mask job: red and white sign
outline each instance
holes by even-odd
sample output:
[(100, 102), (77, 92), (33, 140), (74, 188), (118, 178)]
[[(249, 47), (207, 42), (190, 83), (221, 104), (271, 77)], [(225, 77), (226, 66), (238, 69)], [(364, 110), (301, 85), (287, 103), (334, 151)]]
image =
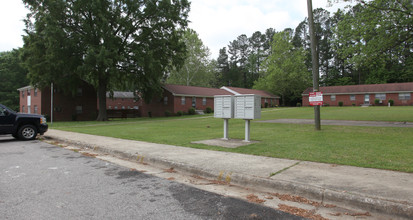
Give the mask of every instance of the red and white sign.
[(311, 106), (322, 105), (323, 105), (323, 97), (322, 92), (310, 92), (309, 95), (309, 102)]

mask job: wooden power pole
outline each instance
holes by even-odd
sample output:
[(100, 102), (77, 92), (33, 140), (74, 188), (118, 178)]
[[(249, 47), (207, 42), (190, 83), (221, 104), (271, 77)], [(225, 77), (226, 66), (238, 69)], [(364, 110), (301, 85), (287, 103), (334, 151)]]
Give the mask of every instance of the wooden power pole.
[[(310, 35), (311, 44), (312, 62), (313, 87), (313, 92), (319, 92), (319, 66), (317, 49), (316, 44), (317, 46), (317, 40), (315, 35), (314, 24), (313, 13), (312, 4), (312, 0), (307, 0), (308, 10), (308, 19)], [(320, 105), (315, 105), (314, 108), (315, 129), (317, 130), (321, 130), (320, 113)]]

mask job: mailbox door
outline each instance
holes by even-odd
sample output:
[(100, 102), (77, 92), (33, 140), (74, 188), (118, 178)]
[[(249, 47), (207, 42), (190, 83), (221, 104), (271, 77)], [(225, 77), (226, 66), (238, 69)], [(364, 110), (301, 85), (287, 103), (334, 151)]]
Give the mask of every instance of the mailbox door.
[(232, 102), (231, 98), (233, 97), (224, 97), (223, 100), (223, 118), (232, 118)]
[(222, 118), (223, 116), (222, 112), (223, 106), (222, 107), (223, 103), (222, 97), (214, 97), (214, 117), (218, 118)]

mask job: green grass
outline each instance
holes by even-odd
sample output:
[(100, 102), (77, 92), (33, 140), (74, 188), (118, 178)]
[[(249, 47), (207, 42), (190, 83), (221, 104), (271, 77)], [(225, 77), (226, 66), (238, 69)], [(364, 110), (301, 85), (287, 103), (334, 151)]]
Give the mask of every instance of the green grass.
[[(194, 141), (219, 138), (223, 137), (223, 120), (214, 118), (210, 114), (209, 117), (193, 116), (162, 118), (145, 118), (122, 120), (117, 120), (106, 122), (64, 122), (54, 123), (51, 128), (77, 132), (135, 140), (213, 150), (291, 159), (365, 167), (394, 170), (406, 172), (413, 172), (413, 128), (366, 127), (348, 126), (322, 126), (322, 131), (314, 131), (314, 125), (306, 125), (259, 123), (251, 122), (251, 139), (261, 142), (233, 149), (196, 144), (190, 144)], [(371, 107), (367, 108), (355, 107), (328, 107), (321, 110), (321, 119), (352, 120), (401, 121), (413, 122), (413, 107)], [(311, 119), (313, 115), (313, 108), (306, 108), (288, 108), (264, 109), (262, 113), (262, 120), (285, 118), (298, 118)], [(244, 139), (244, 120), (230, 119), (229, 134), (230, 138)]]

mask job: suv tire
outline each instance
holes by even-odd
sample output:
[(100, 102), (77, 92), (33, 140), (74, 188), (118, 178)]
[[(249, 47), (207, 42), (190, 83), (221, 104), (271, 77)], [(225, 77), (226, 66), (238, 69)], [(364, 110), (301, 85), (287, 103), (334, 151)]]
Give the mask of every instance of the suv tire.
[(24, 125), (20, 127), (18, 131), (18, 135), (21, 140), (34, 140), (36, 138), (37, 134), (37, 130), (35, 126), (31, 125)]

